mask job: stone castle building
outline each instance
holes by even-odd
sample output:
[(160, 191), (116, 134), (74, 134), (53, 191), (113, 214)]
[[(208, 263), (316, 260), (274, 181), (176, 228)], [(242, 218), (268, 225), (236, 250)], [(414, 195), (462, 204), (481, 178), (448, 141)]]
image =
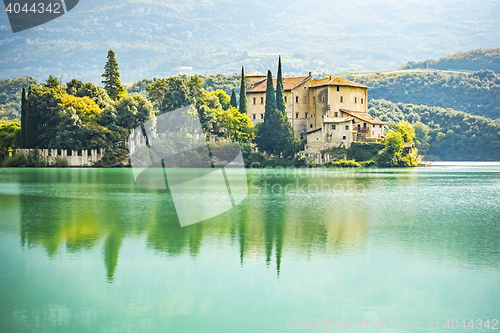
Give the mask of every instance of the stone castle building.
[[(312, 152), (343, 144), (347, 149), (353, 141), (364, 142), (373, 142), (380, 141), (384, 135), (384, 122), (368, 114), (367, 106), (368, 98), (367, 91), (369, 87), (338, 77), (333, 78), (313, 79), (310, 72), (308, 76), (284, 78), (284, 94), (287, 115), (298, 138), (307, 138), (306, 151)], [(245, 74), (248, 109), (248, 115), (254, 125), (264, 120), (267, 79), (266, 75), (259, 72)], [(273, 83), (276, 89), (276, 78)]]

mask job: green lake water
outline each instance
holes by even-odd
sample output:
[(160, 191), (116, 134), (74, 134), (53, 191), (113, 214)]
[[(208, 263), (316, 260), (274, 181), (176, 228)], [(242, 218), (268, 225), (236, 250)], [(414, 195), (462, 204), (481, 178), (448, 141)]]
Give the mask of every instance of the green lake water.
[[(377, 331), (374, 325), (418, 325), (406, 331), (428, 332), (429, 322), (436, 323), (438, 332), (458, 331), (452, 328), (454, 318), (458, 324), (474, 320), (475, 330), (488, 319), (491, 327), (500, 317), (500, 163), (437, 163), (430, 168), (396, 169), (247, 169), (249, 195), (240, 205), (216, 217), (181, 229), (170, 191), (148, 190), (136, 186), (131, 169), (0, 169), (0, 332), (277, 332), (298, 331), (317, 321), (316, 331)], [(193, 211), (197, 209), (197, 196), (190, 196)]]

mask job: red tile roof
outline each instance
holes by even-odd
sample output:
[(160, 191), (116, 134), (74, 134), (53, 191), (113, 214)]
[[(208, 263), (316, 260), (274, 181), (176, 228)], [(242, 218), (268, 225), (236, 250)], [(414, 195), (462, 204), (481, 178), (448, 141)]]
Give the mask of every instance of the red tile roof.
[(333, 78), (333, 80), (330, 76), (330, 78), (317, 79), (313, 80), (311, 87), (328, 86), (332, 85), (339, 86), (348, 86), (355, 87), (368, 88), (367, 86), (338, 77)]
[(373, 124), (384, 125), (385, 123), (379, 119), (370, 115), (370, 114), (363, 112), (359, 112), (342, 109), (339, 110), (355, 118), (361, 119), (362, 120), (368, 123)]
[[(306, 77), (293, 77), (285, 78), (283, 79), (284, 83), (284, 89), (285, 91), (289, 91), (311, 78), (308, 76)], [(260, 92), (258, 93), (264, 92), (266, 91), (267, 85), (267, 80), (263, 80), (263, 81), (257, 83), (247, 89), (247, 93)], [(273, 82), (274, 87), (276, 90), (277, 80), (278, 79), (274, 79)]]

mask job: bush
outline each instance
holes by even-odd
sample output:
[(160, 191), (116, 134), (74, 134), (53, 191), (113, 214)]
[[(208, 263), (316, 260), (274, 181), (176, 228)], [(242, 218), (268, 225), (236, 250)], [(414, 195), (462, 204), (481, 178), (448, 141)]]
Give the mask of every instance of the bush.
[(26, 156), (23, 154), (19, 153), (19, 154), (14, 155), (16, 156), (6, 158), (3, 164), (3, 167), (21, 167), (26, 165)]
[(353, 142), (347, 151), (347, 159), (353, 159), (357, 161), (363, 161), (376, 160), (380, 151), (385, 147), (382, 143), (373, 143)]
[(128, 151), (124, 149), (120, 148), (111, 148), (107, 149), (100, 160), (93, 163), (93, 166), (98, 167), (119, 167), (126, 166), (130, 164), (129, 162)]
[(330, 167), (362, 167), (360, 166), (362, 165), (354, 160), (352, 160), (343, 159), (338, 161), (325, 163), (325, 166)]
[(67, 159), (60, 157), (56, 157), (54, 162), (50, 165), (53, 167), (58, 167), (62, 168), (69, 167), (69, 163), (68, 163)]

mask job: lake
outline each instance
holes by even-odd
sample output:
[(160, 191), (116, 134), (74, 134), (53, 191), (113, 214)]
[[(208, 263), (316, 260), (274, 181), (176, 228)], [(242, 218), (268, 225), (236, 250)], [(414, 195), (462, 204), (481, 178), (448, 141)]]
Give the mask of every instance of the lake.
[[(461, 324), (499, 329), (500, 314), (500, 163), (442, 163), (426, 168), (396, 169), (247, 169), (249, 195), (239, 205), (211, 219), (185, 227), (180, 226), (171, 192), (167, 190), (148, 190), (136, 186), (131, 169), (0, 169), (0, 332), (279, 332), (316, 330), (368, 332), (390, 327), (427, 332), (430, 325), (438, 331), (465, 330)], [(199, 208), (197, 194), (189, 196), (194, 211)], [(219, 197), (213, 196), (215, 206)]]

